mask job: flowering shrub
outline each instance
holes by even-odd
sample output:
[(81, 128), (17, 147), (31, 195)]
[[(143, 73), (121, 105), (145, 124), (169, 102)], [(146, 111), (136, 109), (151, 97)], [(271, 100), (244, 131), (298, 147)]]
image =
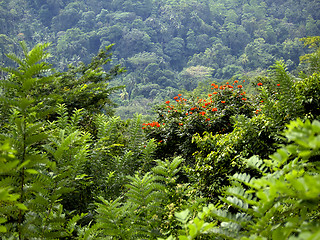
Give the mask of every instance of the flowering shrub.
[(212, 83), (210, 92), (206, 98), (194, 97), (188, 98), (181, 95), (175, 96), (172, 100), (168, 100), (158, 108), (157, 113), (158, 115), (156, 121), (149, 123), (144, 123), (142, 127), (147, 134), (148, 138), (154, 138), (159, 144), (157, 150), (157, 156), (163, 158), (177, 154), (183, 156), (190, 164), (192, 160), (192, 155), (196, 150), (196, 145), (192, 142), (192, 138), (195, 133), (203, 134), (204, 132), (225, 133), (232, 131), (232, 127), (231, 116), (240, 115), (252, 116), (254, 113), (254, 108), (243, 88), (244, 81), (241, 86), (237, 80), (231, 84), (219, 85)]

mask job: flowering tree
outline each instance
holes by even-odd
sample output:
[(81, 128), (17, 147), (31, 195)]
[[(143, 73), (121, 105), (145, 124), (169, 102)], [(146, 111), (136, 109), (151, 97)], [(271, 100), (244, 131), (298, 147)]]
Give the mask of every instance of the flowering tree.
[[(172, 99), (167, 101), (158, 108), (157, 113), (158, 115), (156, 121), (149, 123), (144, 123), (142, 127), (147, 134), (148, 138), (154, 138), (158, 143), (157, 156), (163, 158), (177, 154), (182, 156), (192, 164), (192, 155), (196, 150), (196, 146), (192, 141), (193, 135), (197, 133), (202, 134), (205, 132), (224, 133), (232, 131), (232, 116), (241, 115), (252, 116), (254, 113), (254, 108), (247, 95), (244, 89), (244, 85), (241, 85), (239, 81), (235, 80), (234, 82), (229, 84), (228, 82), (224, 85), (211, 84), (211, 91), (206, 98), (193, 97), (187, 98), (179, 94)], [(244, 80), (242, 84), (246, 84)]]

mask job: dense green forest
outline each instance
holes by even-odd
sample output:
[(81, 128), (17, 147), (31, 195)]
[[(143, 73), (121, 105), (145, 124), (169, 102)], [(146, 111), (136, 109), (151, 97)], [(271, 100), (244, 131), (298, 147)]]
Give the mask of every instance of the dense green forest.
[(219, 239), (263, 240), (272, 239), (309, 240), (320, 239), (320, 27), (320, 1), (289, 0), (285, 1), (235, 0), (143, 1), (105, 0), (80, 1), (34, 0), (13, 1), (5, 0), (0, 2), (0, 47), (1, 51), (0, 112), (0, 238), (4, 240), (55, 239), (150, 239), (165, 240)]
[(125, 89), (113, 96), (114, 101), (118, 104), (117, 114), (124, 118), (130, 118), (137, 112), (147, 115), (152, 115), (151, 107), (168, 97), (172, 98), (183, 90), (191, 91), (197, 87), (199, 83), (214, 81), (221, 82), (232, 78), (239, 79), (258, 74), (278, 60), (283, 59), (289, 70), (294, 70), (299, 65), (299, 57), (306, 52), (298, 38), (320, 35), (320, 5), (318, 0), (289, 0), (285, 1), (255, 0), (139, 0), (92, 0), (88, 1), (60, 0), (5, 0), (0, 2), (0, 59), (5, 65), (10, 64), (3, 54), (14, 51), (17, 55), (19, 50), (18, 40), (25, 40), (30, 46), (51, 41), (52, 62), (57, 70), (66, 70), (68, 64), (75, 64), (80, 60), (87, 64), (100, 49), (113, 43), (113, 65), (121, 64), (128, 71), (116, 79), (114, 85), (126, 85)]

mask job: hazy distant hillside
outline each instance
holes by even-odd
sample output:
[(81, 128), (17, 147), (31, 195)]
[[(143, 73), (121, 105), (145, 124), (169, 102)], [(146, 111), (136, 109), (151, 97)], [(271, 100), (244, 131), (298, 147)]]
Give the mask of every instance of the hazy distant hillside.
[(114, 63), (120, 63), (127, 68), (127, 73), (117, 79), (117, 84), (124, 84), (128, 87), (115, 99), (121, 106), (118, 112), (121, 116), (128, 116), (136, 111), (144, 112), (146, 103), (156, 103), (165, 98), (174, 96), (183, 89), (190, 91), (197, 87), (199, 82), (208, 81), (223, 81), (232, 77), (241, 78), (249, 72), (267, 68), (277, 59), (284, 59), (291, 71), (299, 64), (299, 56), (304, 53), (298, 38), (309, 36), (320, 35), (320, 3), (316, 0), (263, 1), (259, 0), (153, 0), (103, 0), (77, 1), (59, 0), (6, 0), (0, 2), (0, 57), (3, 63), (7, 63), (3, 56), (7, 51), (17, 51), (17, 42), (24, 39), (31, 47), (39, 42), (53, 42), (51, 50), (55, 57), (54, 62), (58, 62), (56, 68), (64, 69), (67, 63), (81, 61), (88, 62), (100, 48), (114, 43)]

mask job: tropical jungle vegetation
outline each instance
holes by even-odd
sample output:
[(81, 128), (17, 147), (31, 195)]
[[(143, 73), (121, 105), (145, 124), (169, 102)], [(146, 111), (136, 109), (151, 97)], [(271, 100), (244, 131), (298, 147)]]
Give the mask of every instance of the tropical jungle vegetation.
[(106, 1), (24, 1), (5, 0), (0, 3), (1, 36), (0, 128), (0, 239), (155, 239), (159, 240), (216, 239), (270, 239), (320, 239), (320, 61), (319, 2), (298, 0), (279, 1), (255, 0), (124, 1), (120, 0)]
[(11, 52), (19, 54), (19, 41), (24, 40), (31, 46), (41, 43), (52, 43), (49, 50), (52, 54), (50, 61), (58, 71), (65, 71), (69, 65), (81, 61), (88, 64), (98, 51), (113, 43), (112, 65), (121, 64), (127, 71), (110, 83), (114, 86), (125, 85), (126, 87), (112, 97), (117, 106), (116, 111), (121, 118), (132, 118), (135, 112), (145, 115), (153, 115), (152, 107), (165, 99), (174, 97), (183, 90), (192, 91), (201, 83), (225, 82), (232, 78), (239, 80), (257, 75), (277, 60), (284, 59), (289, 71), (295, 70), (299, 63), (299, 57), (308, 52), (298, 38), (320, 35), (320, 8), (318, 0), (281, 0), (277, 1), (263, 0), (105, 0), (5, 0), (0, 2), (0, 58), (4, 65), (12, 64), (4, 55)]

